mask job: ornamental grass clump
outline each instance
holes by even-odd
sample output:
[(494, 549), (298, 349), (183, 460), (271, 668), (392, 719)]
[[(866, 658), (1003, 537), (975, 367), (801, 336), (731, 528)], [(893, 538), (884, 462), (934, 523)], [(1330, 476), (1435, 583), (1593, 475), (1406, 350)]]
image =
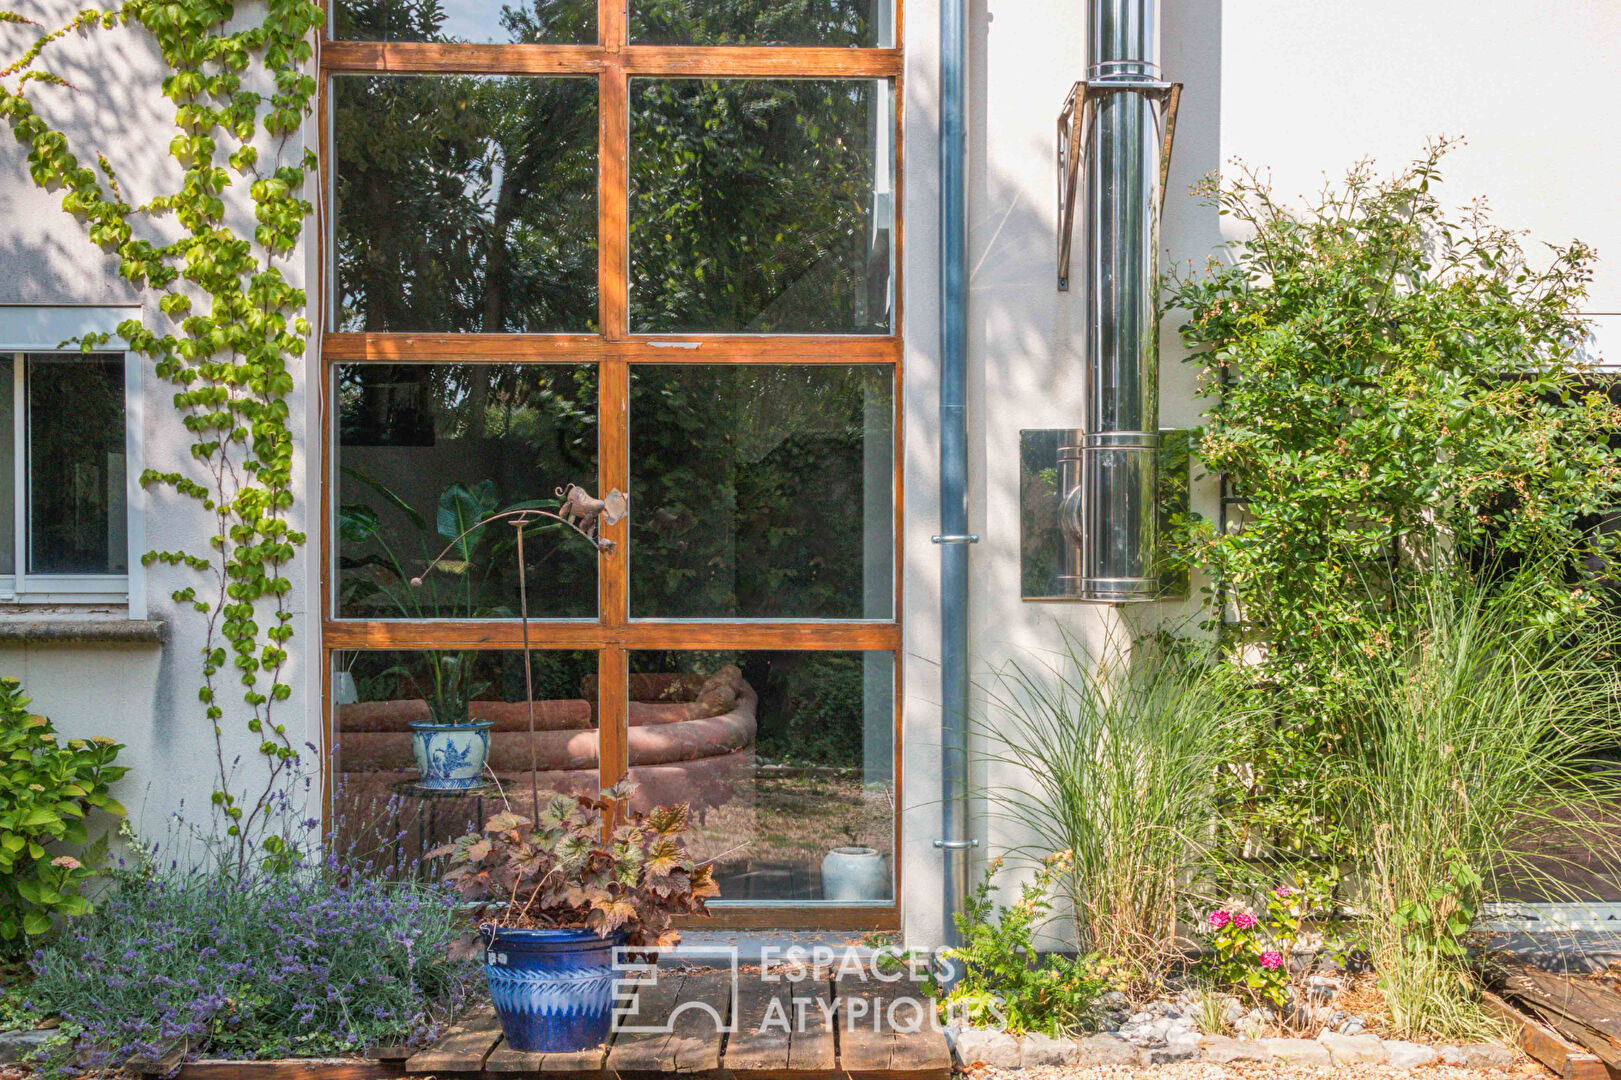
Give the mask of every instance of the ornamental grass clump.
[(58, 941), (35, 954), (31, 1004), (61, 1016), (69, 1041), (57, 1055), (64, 1068), (116, 1068), (130, 1057), (159, 1054), (178, 1038), (188, 1039), (191, 1055), (248, 1059), (352, 1052), (378, 1042), (425, 1043), (437, 1036), (439, 1022), (461, 1004), (473, 966), (450, 958), (450, 947), (463, 928), (442, 888), (348, 872), (333, 864), (242, 877), (229, 873), (171, 868), (148, 874), (124, 873), (92, 913), (74, 921)]
[(1231, 764), (1254, 705), (1244, 672), (1211, 658), (1146, 642), (1107, 642), (1096, 653), (1066, 634), (1062, 652), (1030, 663), (1008, 662), (983, 689), (989, 706), (973, 725), (982, 743), (991, 811), (1032, 840), (1013, 854), (1038, 862), (1053, 850), (1070, 853), (1057, 885), (1073, 915), (1077, 949), (1152, 977), (1175, 958), (1177, 913), (1191, 907), (1204, 880), (1216, 832), (1218, 775)]
[(1579, 836), (1613, 860), (1617, 854), (1601, 823), (1621, 813), (1621, 786), (1612, 767), (1593, 767), (1621, 741), (1620, 631), (1613, 617), (1596, 613), (1549, 622), (1540, 601), (1544, 585), (1540, 567), (1496, 587), (1435, 577), (1394, 611), (1401, 647), (1385, 655), (1347, 648), (1345, 662), (1359, 666), (1360, 703), (1324, 776), (1340, 776), (1321, 794), (1338, 802), (1357, 854), (1359, 902), (1393, 1028), (1402, 1034), (1465, 1037), (1491, 1027), (1474, 1003), (1478, 995), (1465, 967), (1464, 940), (1481, 908), (1507, 880), (1559, 900), (1567, 890), (1557, 879), (1560, 862), (1545, 851), (1549, 838)]

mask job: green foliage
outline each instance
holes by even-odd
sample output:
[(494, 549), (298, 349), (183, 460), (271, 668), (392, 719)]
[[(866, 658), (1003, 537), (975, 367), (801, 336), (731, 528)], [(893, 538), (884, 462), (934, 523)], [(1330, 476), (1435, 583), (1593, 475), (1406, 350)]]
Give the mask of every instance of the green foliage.
[(1621, 410), (1577, 351), (1587, 329), (1581, 314), (1595, 255), (1583, 243), (1551, 248), (1544, 265), (1531, 265), (1516, 234), (1493, 223), (1484, 201), (1450, 214), (1435, 194), (1449, 142), (1441, 141), (1392, 177), (1378, 178), (1365, 162), (1305, 207), (1283, 206), (1254, 171), (1204, 184), (1204, 194), (1246, 237), (1230, 246), (1229, 259), (1173, 281), (1167, 304), (1188, 314), (1182, 333), (1210, 402), (1197, 450), (1208, 470), (1225, 473), (1231, 494), (1242, 502), (1226, 532), (1192, 521), (1181, 535), (1184, 555), (1211, 576), (1210, 611), (1235, 610), (1282, 695), (1298, 699), (1254, 750), (1261, 770), (1251, 795), (1263, 801), (1272, 840), (1300, 848), (1341, 849), (1347, 841), (1331, 808), (1308, 803), (1321, 760), (1345, 734), (1345, 708), (1357, 697), (1358, 658), (1399, 653), (1393, 597), (1430, 569), (1454, 563), (1482, 572), (1532, 559), (1544, 572), (1538, 590), (1547, 623), (1593, 603), (1592, 591), (1566, 587), (1584, 557), (1603, 562), (1609, 547), (1592, 536), (1593, 516), (1621, 502), (1621, 465), (1609, 441), (1621, 425)]
[[(29, 175), (43, 189), (62, 191), (62, 209), (82, 221), (93, 244), (119, 257), (119, 275), (148, 295), (170, 323), (160, 330), (126, 319), (117, 333), (175, 389), (174, 408), (191, 439), (189, 458), (170, 469), (147, 468), (140, 481), (192, 501), (212, 525), (202, 548), (147, 553), (145, 560), (195, 572), (199, 583), (174, 590), (171, 598), (203, 623), (199, 700), (218, 749), (214, 807), (243, 867), (258, 836), (272, 856), (288, 843), (271, 819), (276, 794), (296, 766), (298, 742), (279, 718), (277, 706), (291, 696), (284, 677), (295, 616), (286, 569), (305, 538), (286, 521), (293, 499), (293, 442), (287, 401), (309, 332), (305, 292), (288, 281), (280, 266), (295, 255), (310, 206), (302, 194), (316, 157), (296, 136), (311, 111), (317, 80), (306, 71), (323, 11), (309, 0), (268, 0), (263, 17), (237, 28), (229, 0), (127, 0), (114, 10), (83, 10), (0, 70), (0, 115), (28, 150)], [(171, 70), (162, 85), (178, 132), (167, 147), (182, 173), (176, 188), (137, 200), (124, 192), (105, 154), (71, 147), (66, 133), (51, 126), (29, 95), (39, 86), (67, 89), (65, 82), (36, 66), (49, 45), (70, 33), (121, 28), (144, 30)], [(263, 764), (264, 789), (243, 788), (224, 745), (225, 682), (237, 681)], [(253, 223), (228, 210), (227, 196), (246, 185)], [(84, 339), (86, 351), (106, 340)]]
[(1051, 892), (1071, 871), (1067, 853), (1050, 856), (1032, 880), (1021, 886), (1019, 899), (1012, 906), (998, 907), (991, 898), (992, 879), (1001, 867), (1001, 860), (992, 860), (984, 879), (955, 918), (963, 944), (942, 952), (961, 977), (940, 1001), (940, 1007), (949, 1021), (998, 1026), (1016, 1034), (1039, 1032), (1058, 1037), (1092, 1025), (1105, 982), (1088, 961), (1057, 954), (1038, 955), (1034, 936), (1051, 911)]
[(61, 1017), (64, 1042), (51, 1053), (64, 1077), (120, 1068), (130, 1056), (159, 1054), (177, 1039), (186, 1039), (193, 1055), (235, 1058), (350, 1055), (376, 1043), (420, 1044), (437, 1038), (446, 1015), (464, 1001), (475, 969), (450, 957), (451, 944), (464, 934), (464, 924), (442, 889), (395, 877), (387, 867), (346, 865), (334, 862), (271, 873), (254, 866), (245, 876), (219, 867), (188, 871), (183, 863), (120, 873), (95, 910), (35, 956), (30, 1002)]
[(464, 898), (478, 902), (476, 917), (504, 926), (587, 927), (600, 935), (623, 934), (626, 944), (667, 947), (680, 940), (671, 916), (704, 913), (707, 899), (718, 894), (711, 863), (693, 864), (682, 837), (691, 824), (687, 804), (659, 807), (646, 814), (625, 808), (638, 785), (624, 781), (595, 798), (554, 794), (539, 807), (535, 821), (506, 810), (489, 819), (481, 834), (470, 833), (429, 853), (430, 858), (449, 856), (447, 880)]
[(1039, 846), (1020, 854), (1041, 858), (1040, 848), (1070, 852), (1060, 879), (1075, 919), (1081, 950), (1138, 967), (1143, 975), (1159, 974), (1176, 953), (1175, 918), (1197, 898), (1214, 848), (1218, 774), (1233, 761), (1256, 710), (1242, 670), (1187, 650), (1111, 641), (1095, 652), (1066, 634), (1062, 653), (1029, 666), (1010, 661), (985, 688), (988, 711), (974, 720), (984, 744), (992, 807)]
[(1443, 959), (1456, 959), (1465, 955), (1464, 938), (1471, 930), (1480, 905), (1483, 879), (1469, 860), (1455, 855), (1448, 865), (1446, 877), (1432, 884), (1419, 895), (1405, 898), (1391, 916), (1392, 929), (1400, 936), (1405, 948), (1412, 953), (1431, 953)]
[[(79, 916), (92, 909), (82, 890), (106, 855), (106, 837), (90, 842), (86, 822), (92, 810), (120, 816), (126, 811), (109, 793), (109, 786), (128, 771), (113, 764), (122, 745), (103, 738), (69, 740), (61, 744), (49, 719), (28, 712), (29, 701), (15, 677), (0, 677), (0, 937), (9, 942), (46, 933), (53, 926), (53, 916)], [(61, 845), (85, 846), (79, 858), (61, 852)]]
[(1559, 881), (1561, 860), (1541, 849), (1576, 837), (1600, 859), (1617, 858), (1613, 833), (1602, 824), (1621, 814), (1621, 786), (1610, 767), (1591, 768), (1621, 741), (1621, 697), (1617, 696), (1616, 656), (1621, 655), (1621, 629), (1613, 616), (1590, 612), (1551, 631), (1542, 624), (1543, 568), (1534, 567), (1495, 587), (1437, 577), (1415, 591), (1396, 610), (1398, 639), (1406, 643), (1397, 655), (1357, 656), (1360, 701), (1338, 749), (1321, 762), (1316, 798), (1339, 807), (1359, 865), (1353, 902), (1369, 915), (1363, 927), (1398, 1031), (1462, 1035), (1481, 1019), (1461, 961), (1461, 940), (1483, 900), (1490, 899), (1506, 876), (1557, 900), (1569, 889)]

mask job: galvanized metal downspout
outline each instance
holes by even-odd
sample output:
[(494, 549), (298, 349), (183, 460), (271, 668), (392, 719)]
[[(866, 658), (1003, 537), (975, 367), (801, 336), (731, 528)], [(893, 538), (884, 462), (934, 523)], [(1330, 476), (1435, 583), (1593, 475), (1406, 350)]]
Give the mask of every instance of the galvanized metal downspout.
[(935, 842), (943, 856), (945, 940), (958, 944), (955, 918), (968, 891), (967, 788), (968, 784), (967, 725), (969, 701), (968, 638), (968, 576), (967, 437), (966, 397), (967, 375), (966, 182), (966, 9), (968, 0), (940, 0), (940, 319), (941, 351), (939, 416), (940, 438), (940, 536), (936, 537), (941, 553), (941, 755), (942, 837)]

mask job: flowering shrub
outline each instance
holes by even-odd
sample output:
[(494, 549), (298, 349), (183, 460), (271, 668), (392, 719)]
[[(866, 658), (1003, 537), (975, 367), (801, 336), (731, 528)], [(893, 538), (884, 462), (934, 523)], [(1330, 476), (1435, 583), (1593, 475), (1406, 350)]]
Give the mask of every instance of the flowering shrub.
[(1210, 911), (1204, 920), (1212, 955), (1209, 962), (1214, 978), (1221, 984), (1239, 989), (1270, 1002), (1281, 1009), (1289, 1004), (1291, 995), (1287, 956), (1300, 935), (1301, 924), (1310, 903), (1307, 892), (1283, 885), (1268, 896), (1265, 922), (1246, 907), (1236, 903)]
[(369, 874), (346, 874), (330, 865), (246, 878), (175, 868), (147, 875), (124, 872), (94, 912), (74, 922), (57, 942), (35, 954), (31, 1004), (60, 1014), (69, 1043), (62, 1052), (89, 1068), (117, 1066), (131, 1056), (158, 1053), (178, 1037), (188, 1037), (193, 1055), (247, 1058), (354, 1051), (376, 1042), (425, 1042), (437, 1036), (436, 1019), (460, 1004), (472, 967), (449, 959), (449, 946), (462, 928), (441, 889)]
[(955, 919), (964, 945), (943, 952), (961, 976), (940, 1004), (948, 1021), (1001, 1026), (1014, 1033), (1039, 1032), (1055, 1036), (1083, 1027), (1092, 1020), (1105, 985), (1090, 961), (1057, 955), (1038, 956), (1033, 934), (1051, 910), (1050, 894), (1057, 881), (1072, 870), (1067, 852), (1049, 857), (1032, 882), (1022, 886), (1018, 902), (999, 909), (990, 898), (991, 880), (1001, 866), (1001, 859), (992, 860), (980, 885)]

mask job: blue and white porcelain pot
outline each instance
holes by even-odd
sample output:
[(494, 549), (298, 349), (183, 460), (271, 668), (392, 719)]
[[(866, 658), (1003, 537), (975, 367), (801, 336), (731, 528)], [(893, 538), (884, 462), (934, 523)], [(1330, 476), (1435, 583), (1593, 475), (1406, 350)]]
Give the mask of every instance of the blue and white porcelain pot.
[(440, 790), (459, 790), (474, 787), (480, 783), (489, 749), (491, 721), (484, 721), (450, 724), (423, 721), (410, 723), (413, 753), (420, 773), (420, 785), (425, 788)]
[(573, 1052), (596, 1046), (607, 1040), (613, 1017), (615, 975), (613, 953), (623, 936), (603, 938), (588, 929), (522, 929), (487, 926), (481, 930), (485, 943), (485, 969), (492, 1002), (502, 1025), (506, 1043), (515, 1050), (533, 1052)]

